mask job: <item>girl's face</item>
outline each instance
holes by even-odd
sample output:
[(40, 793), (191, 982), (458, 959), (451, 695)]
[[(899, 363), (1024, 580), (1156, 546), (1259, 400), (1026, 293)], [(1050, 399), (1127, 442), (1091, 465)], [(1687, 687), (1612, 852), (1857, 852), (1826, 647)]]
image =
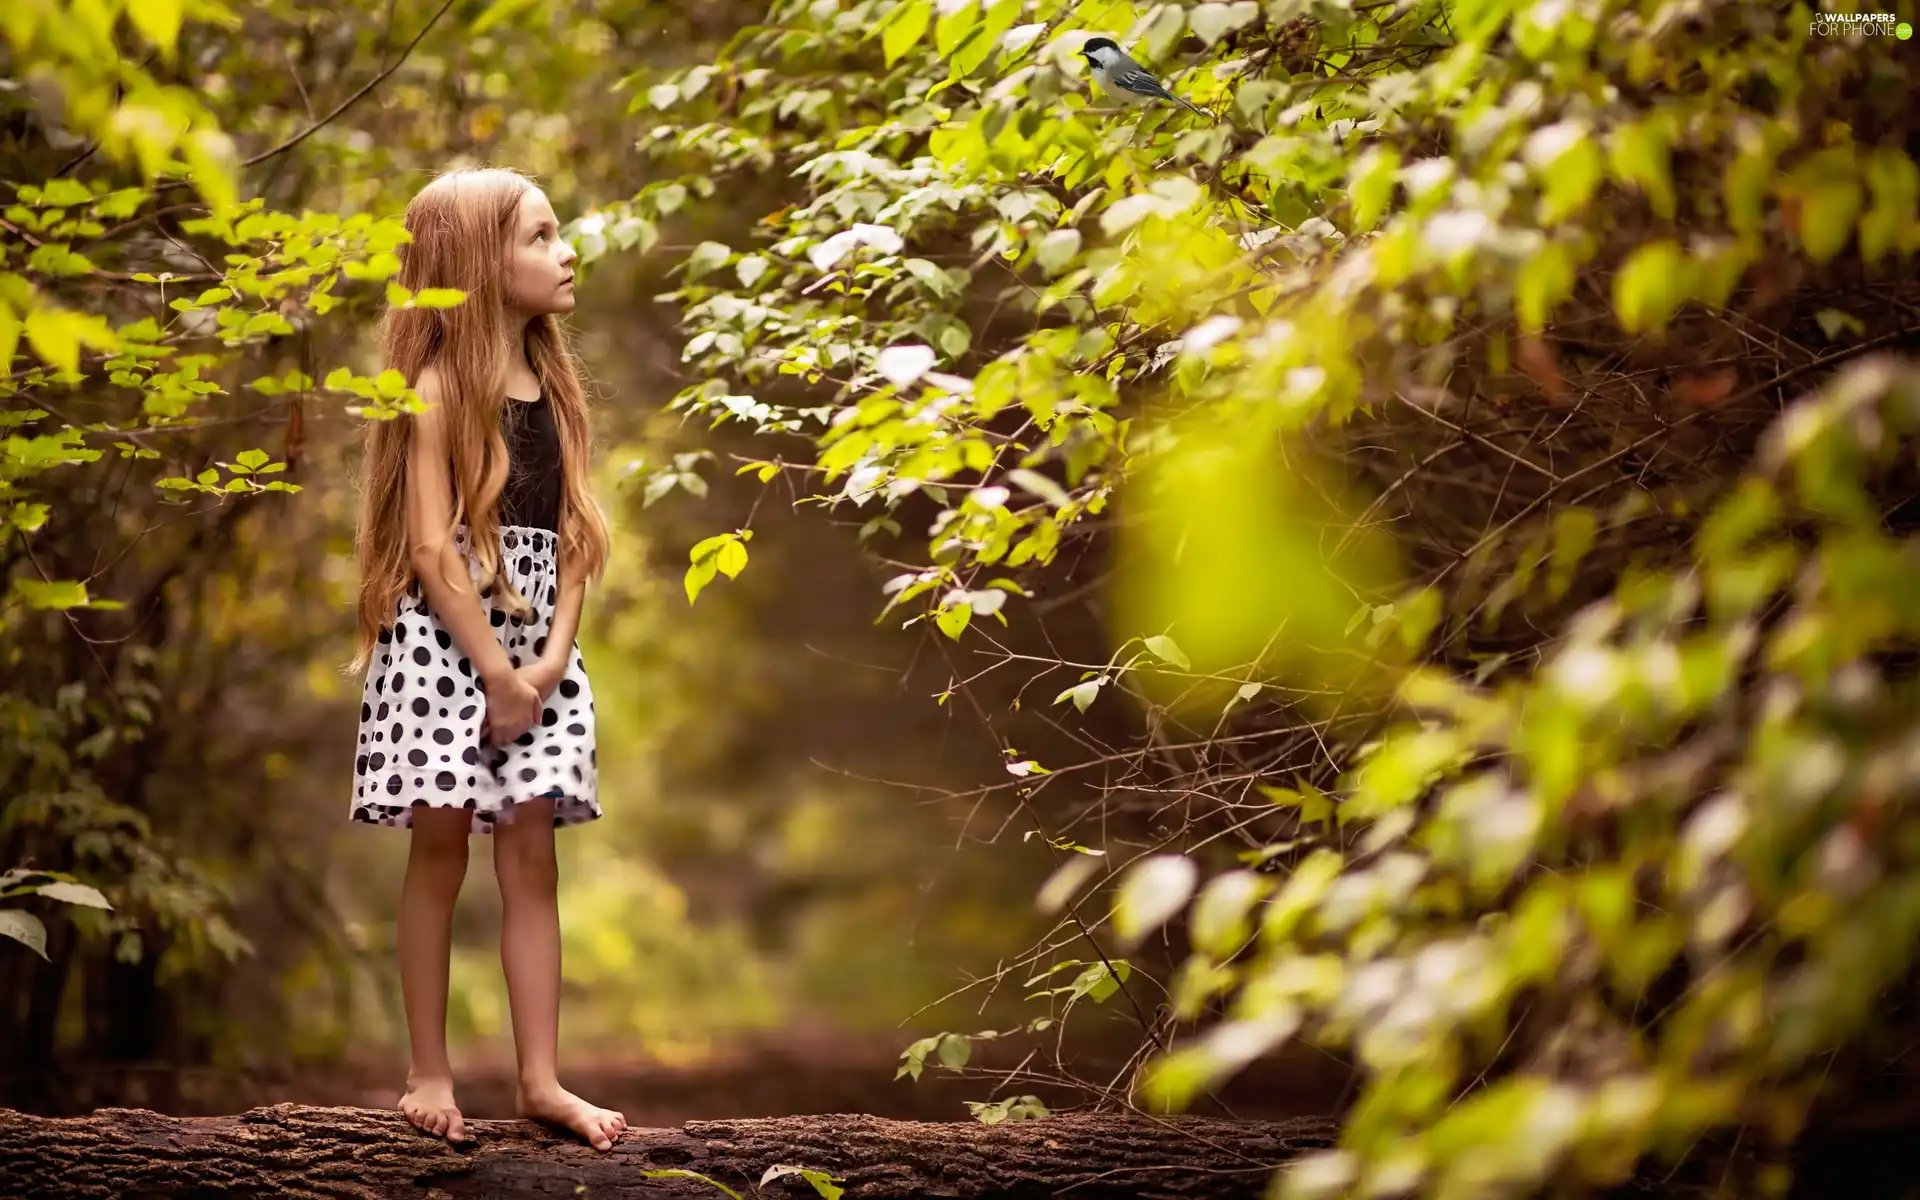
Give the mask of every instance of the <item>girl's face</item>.
[(575, 307), (573, 265), (577, 255), (559, 235), (558, 222), (546, 196), (539, 188), (529, 188), (519, 204), (514, 232), (507, 259), (506, 302), (515, 310), (530, 316), (570, 313)]

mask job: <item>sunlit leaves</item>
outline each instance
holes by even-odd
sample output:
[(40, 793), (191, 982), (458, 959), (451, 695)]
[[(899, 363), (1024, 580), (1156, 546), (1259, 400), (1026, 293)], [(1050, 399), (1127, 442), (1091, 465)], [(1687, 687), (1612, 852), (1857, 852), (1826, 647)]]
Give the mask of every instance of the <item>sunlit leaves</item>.
[(1186, 655), (1172, 638), (1165, 635), (1157, 635), (1144, 640), (1144, 645), (1156, 657), (1182, 670), (1190, 670), (1192, 665)]
[(696, 601), (699, 594), (719, 573), (730, 579), (735, 579), (747, 564), (748, 556), (745, 544), (753, 535), (749, 528), (713, 536), (696, 543), (689, 552), (690, 565), (684, 576), (684, 586), (690, 604)]
[[(1142, 464), (1124, 500), (1141, 514), (1122, 541), (1119, 619), (1121, 627), (1170, 629), (1178, 632), (1180, 657), (1201, 672), (1219, 672), (1257, 661), (1265, 671), (1308, 661), (1317, 652), (1338, 646), (1354, 606), (1354, 587), (1383, 588), (1392, 579), (1391, 547), (1361, 537), (1336, 574), (1321, 550), (1318, 529), (1340, 518), (1326, 503), (1331, 481), (1313, 490), (1304, 486), (1299, 462), (1284, 470), (1281, 437), (1216, 422), (1212, 427), (1183, 426), (1167, 448)], [(1224, 696), (1207, 700), (1217, 709)]]
[(759, 1188), (764, 1189), (768, 1183), (785, 1176), (796, 1175), (809, 1185), (822, 1200), (840, 1200), (844, 1190), (837, 1186), (837, 1182), (844, 1181), (844, 1177), (833, 1175), (820, 1169), (788, 1165), (774, 1165), (767, 1168), (759, 1182)]
[(880, 28), (886, 64), (890, 67), (918, 42), (926, 32), (931, 22), (933, 9), (932, 0), (906, 0), (891, 7)]
[(1039, 1097), (1029, 1094), (1024, 1094), (990, 1102), (966, 1101), (969, 1110), (982, 1125), (993, 1125), (1010, 1121), (1038, 1120), (1050, 1115), (1047, 1107)]
[(35, 354), (49, 365), (69, 375), (79, 369), (82, 348), (106, 351), (116, 348), (118, 343), (104, 319), (95, 314), (43, 304), (28, 310), (23, 325), (25, 339)]
[(1211, 0), (1192, 7), (1187, 14), (1187, 21), (1191, 32), (1204, 43), (1210, 46), (1232, 31), (1246, 27), (1260, 17), (1260, 5), (1252, 0), (1234, 0), (1225, 3)]
[(1393, 197), (1400, 160), (1398, 153), (1391, 148), (1375, 146), (1363, 153), (1356, 161), (1349, 178), (1348, 190), (1353, 208), (1352, 223), (1357, 233), (1373, 229)]
[(1024, 7), (1023, 0), (980, 0), (986, 11), (948, 56), (949, 78), (965, 78), (978, 69), (1000, 44), (1003, 35), (1011, 29)]
[(1621, 326), (1630, 333), (1662, 331), (1689, 295), (1689, 273), (1687, 260), (1679, 244), (1669, 240), (1648, 242), (1637, 248), (1618, 269), (1613, 281), (1613, 304)]
[(1132, 947), (1182, 909), (1193, 892), (1197, 879), (1197, 868), (1191, 859), (1178, 855), (1154, 855), (1139, 861), (1126, 872), (1116, 893), (1113, 915), (1114, 932), (1124, 946)]
[[(1862, 203), (1862, 190), (1848, 146), (1814, 156), (1786, 181), (1785, 190), (1795, 216), (1793, 227), (1806, 254), (1816, 262), (1824, 262), (1839, 253), (1852, 238), (1854, 222)], [(1881, 178), (1885, 183), (1889, 174), (1883, 166)]]
[(1864, 173), (1873, 199), (1859, 226), (1860, 257), (1870, 265), (1896, 250), (1909, 254), (1920, 248), (1920, 222), (1913, 216), (1920, 205), (1920, 169), (1910, 157), (1891, 147), (1882, 146), (1875, 149), (1866, 160)]
[[(1711, 414), (1759, 400), (1780, 367), (1722, 361), (1747, 355), (1776, 296), (1851, 246), (1886, 280), (1915, 245), (1918, 180), (1897, 143), (1832, 104), (1891, 61), (1871, 47), (1833, 58), (1775, 15), (1674, 24), (1669, 12), (1598, 0), (1546, 5), (1089, 4), (1033, 10), (1011, 0), (878, 5), (846, 38), (889, 68), (857, 101), (778, 56), (834, 47), (833, 35), (786, 33), (730, 136), (786, 138), (799, 193), (734, 270), (742, 295), (715, 301), (722, 270), (681, 293), (703, 367), (754, 381), (688, 389), (703, 412), (816, 441), (821, 498), (915, 543), (889, 572), (888, 605), (939, 639), (1007, 619), (999, 569), (1039, 568), (1088, 543), (1086, 519), (1112, 498), (1117, 572), (1103, 597), (1112, 659), (1047, 665), (1030, 695), (1071, 725), (1139, 705), (1157, 721), (1190, 714), (1220, 757), (1182, 777), (1238, 818), (1270, 825), (1216, 861), (1165, 852), (1122, 870), (1111, 932), (1143, 941), (1190, 907), (1193, 953), (1167, 985), (1179, 1019), (1218, 1023), (1183, 1041), (1143, 1081), (1142, 1101), (1175, 1108), (1300, 1035), (1350, 1057), (1369, 1074), (1342, 1154), (1302, 1160), (1290, 1193), (1458, 1189), (1476, 1163), (1524, 1193), (1647, 1150), (1654, 1105), (1686, 1138), (1721, 1111), (1703, 1095), (1650, 1097), (1637, 1076), (1598, 1099), (1585, 1073), (1578, 1096), (1505, 1006), (1525, 989), (1546, 1001), (1527, 1018), (1576, 1051), (1596, 1032), (1540, 1013), (1590, 1011), (1608, 1043), (1697, 1074), (1709, 1036), (1744, 1054), (1773, 999), (1748, 959), (1670, 1019), (1669, 1044), (1647, 1045), (1633, 997), (1691, 947), (1705, 962), (1735, 953), (1746, 930), (1883, 929), (1806, 882), (1819, 862), (1860, 863), (1865, 839), (1825, 841), (1827, 821), (1889, 819), (1884, 798), (1860, 805), (1832, 766), (1871, 750), (1793, 727), (1841, 711), (1876, 714), (1888, 680), (1859, 657), (1917, 621), (1858, 476), (1906, 436), (1876, 432), (1871, 453), (1850, 439), (1894, 408), (1787, 417), (1758, 491), (1743, 490), (1701, 535), (1698, 563), (1666, 571), (1717, 482), (1710, 460), (1740, 453)], [(1165, 109), (1089, 112), (1078, 41), (1101, 32), (1235, 119), (1206, 130)], [(1780, 335), (1840, 349), (1885, 335), (1888, 315), (1822, 282), (1821, 302)], [(1708, 871), (1667, 835), (1726, 790), (1750, 824)], [(1064, 858), (1036, 898), (1047, 916), (1083, 911), (1106, 861), (1050, 839)], [(1658, 336), (1754, 299), (1711, 362)], [(1443, 476), (1465, 488), (1459, 510), (1402, 495)], [(1357, 494), (1328, 464), (1331, 445), (1386, 494)], [(818, 398), (776, 403), (756, 377), (780, 375)], [(1012, 753), (1004, 767), (1023, 793), (1047, 774)], [(1387, 530), (1404, 532), (1425, 577), (1409, 580)], [(1583, 1006), (1593, 987), (1618, 988), (1623, 1003)], [(1097, 996), (1117, 981), (1073, 964)], [(1528, 1141), (1514, 1129), (1546, 1122), (1561, 1133)]]

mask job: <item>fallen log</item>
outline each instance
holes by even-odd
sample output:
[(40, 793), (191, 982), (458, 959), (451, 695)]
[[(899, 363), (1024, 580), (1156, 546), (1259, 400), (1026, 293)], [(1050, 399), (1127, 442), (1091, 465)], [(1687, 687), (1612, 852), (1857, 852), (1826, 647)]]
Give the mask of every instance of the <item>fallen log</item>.
[[(678, 1128), (630, 1129), (604, 1154), (530, 1121), (468, 1120), (475, 1144), (458, 1148), (417, 1132), (397, 1112), (283, 1104), (226, 1117), (170, 1117), (142, 1109), (101, 1109), (84, 1118), (48, 1118), (0, 1109), (0, 1197), (28, 1199), (284, 1196), (290, 1200), (443, 1200), (455, 1197), (583, 1197), (601, 1200), (716, 1200), (725, 1193), (692, 1178), (650, 1178), (643, 1172), (674, 1169), (698, 1172), (750, 1197), (769, 1167), (791, 1166), (828, 1171), (850, 1200), (949, 1198), (959, 1200), (1024, 1200), (1066, 1194), (1081, 1200), (1223, 1200), (1261, 1197), (1274, 1170), (1303, 1151), (1330, 1145), (1337, 1129), (1331, 1121), (1249, 1122), (1186, 1116), (1166, 1118), (1071, 1114), (987, 1126), (974, 1121), (905, 1122), (858, 1114), (689, 1122)], [(761, 1195), (814, 1198), (819, 1194), (797, 1174), (769, 1181)]]

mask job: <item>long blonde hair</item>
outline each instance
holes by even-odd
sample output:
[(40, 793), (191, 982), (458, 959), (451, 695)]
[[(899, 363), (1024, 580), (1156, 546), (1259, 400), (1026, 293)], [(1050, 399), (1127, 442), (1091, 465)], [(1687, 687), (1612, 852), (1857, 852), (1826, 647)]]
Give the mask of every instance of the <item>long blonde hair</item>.
[[(499, 551), (498, 502), (511, 465), (501, 429), (509, 349), (499, 335), (506, 267), (521, 200), (535, 184), (517, 171), (493, 168), (450, 171), (435, 178), (410, 201), (404, 223), (413, 240), (400, 248), (399, 283), (413, 291), (433, 287), (461, 289), (467, 299), (453, 308), (390, 308), (381, 328), (382, 361), (415, 385), (428, 365), (437, 366), (451, 458), (453, 523), (468, 525), (469, 544), (499, 605), (524, 618), (531, 608), (508, 580)], [(349, 670), (360, 672), (371, 662), (378, 637), (416, 578), (407, 526), (407, 469), (415, 425), (411, 415), (368, 422), (356, 548), (359, 568), (358, 650)], [(589, 486), (590, 414), (578, 365), (556, 316), (543, 314), (527, 323), (525, 352), (542, 385), (558, 431), (562, 468), (558, 555), (563, 574), (599, 578), (608, 557), (609, 529)], [(471, 581), (447, 575), (446, 583), (463, 593)]]

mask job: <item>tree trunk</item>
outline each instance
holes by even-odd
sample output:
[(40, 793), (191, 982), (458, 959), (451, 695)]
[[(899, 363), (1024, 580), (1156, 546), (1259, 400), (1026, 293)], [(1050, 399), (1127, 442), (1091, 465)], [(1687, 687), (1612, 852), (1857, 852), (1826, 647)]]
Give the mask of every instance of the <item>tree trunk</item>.
[[(1036, 1200), (1070, 1191), (1077, 1200), (1260, 1197), (1275, 1169), (1304, 1150), (1328, 1146), (1336, 1129), (1331, 1121), (1260, 1123), (1194, 1117), (1142, 1118), (1070, 1114), (988, 1127), (971, 1121), (920, 1123), (850, 1115), (689, 1122), (678, 1129), (630, 1129), (607, 1154), (527, 1121), (468, 1121), (478, 1143), (460, 1150), (411, 1129), (396, 1112), (283, 1104), (233, 1117), (178, 1118), (139, 1109), (102, 1109), (86, 1118), (55, 1119), (0, 1109), (0, 1197), (47, 1200), (75, 1197), (266, 1197), (376, 1200), (582, 1196), (600, 1200), (716, 1200), (724, 1194), (698, 1179), (644, 1177), (646, 1170), (685, 1169), (706, 1175), (749, 1197), (769, 1166), (788, 1165), (829, 1171), (852, 1200), (930, 1198)], [(768, 1184), (766, 1196), (815, 1198), (814, 1189), (794, 1174)]]

